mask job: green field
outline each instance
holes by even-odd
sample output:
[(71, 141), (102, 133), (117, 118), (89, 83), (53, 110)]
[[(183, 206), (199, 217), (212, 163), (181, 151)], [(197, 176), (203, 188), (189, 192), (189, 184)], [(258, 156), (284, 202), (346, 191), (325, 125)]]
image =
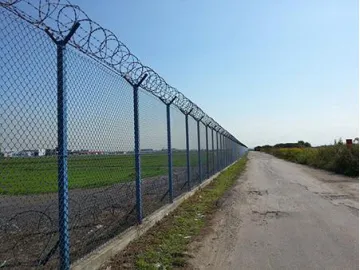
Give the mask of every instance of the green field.
[[(54, 156), (50, 157), (12, 158), (0, 158), (0, 194), (14, 195), (48, 193), (57, 191), (57, 158)], [(116, 183), (132, 181), (135, 179), (134, 156), (130, 155), (97, 155), (92, 156), (69, 156), (68, 161), (69, 189), (82, 188), (88, 188), (99, 187), (109, 185)], [(167, 165), (168, 159), (166, 153), (147, 154), (141, 156), (141, 173), (143, 178), (167, 174)], [(186, 167), (186, 152), (173, 152), (173, 167)], [(190, 154), (191, 166), (197, 166), (197, 152), (195, 151)], [(202, 160), (206, 159), (204, 150)]]

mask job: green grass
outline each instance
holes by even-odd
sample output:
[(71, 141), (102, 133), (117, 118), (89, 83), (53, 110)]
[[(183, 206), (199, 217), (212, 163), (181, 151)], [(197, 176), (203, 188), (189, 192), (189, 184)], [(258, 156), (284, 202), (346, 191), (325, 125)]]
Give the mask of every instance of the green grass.
[[(14, 195), (27, 194), (33, 194), (57, 192), (57, 157), (11, 158), (0, 158), (0, 194)], [(82, 188), (90, 188), (99, 187), (124, 182), (133, 181), (135, 177), (134, 156), (130, 155), (95, 155), (91, 156), (69, 156), (68, 163), (69, 189)], [(167, 153), (155, 153), (151, 154), (142, 155), (141, 160), (141, 173), (143, 178), (167, 174)], [(186, 167), (186, 156), (185, 152), (173, 152), (173, 167)], [(190, 157), (191, 166), (197, 166), (197, 152), (191, 152)], [(206, 159), (204, 154), (202, 160)]]
[(171, 269), (186, 266), (186, 262), (188, 258), (186, 253), (188, 245), (194, 238), (200, 234), (202, 228), (205, 226), (211, 215), (217, 208), (216, 203), (235, 182), (243, 171), (245, 169), (247, 158), (243, 157), (242, 159), (220, 174), (213, 182), (190, 198), (182, 204), (176, 210), (148, 232), (136, 241), (130, 244), (126, 250), (113, 258), (110, 264), (112, 269), (122, 269), (124, 264), (129, 265), (137, 269)]

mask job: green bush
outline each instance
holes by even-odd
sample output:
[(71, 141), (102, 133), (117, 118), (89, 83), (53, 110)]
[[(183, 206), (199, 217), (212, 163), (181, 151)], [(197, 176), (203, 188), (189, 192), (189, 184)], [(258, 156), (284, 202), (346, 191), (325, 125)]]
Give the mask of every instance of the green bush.
[(355, 144), (350, 148), (343, 144), (338, 141), (335, 145), (325, 146), (314, 148), (267, 148), (263, 150), (263, 151), (273, 155), (280, 158), (294, 162), (311, 166), (317, 168), (322, 169), (349, 176), (359, 176), (359, 145)]

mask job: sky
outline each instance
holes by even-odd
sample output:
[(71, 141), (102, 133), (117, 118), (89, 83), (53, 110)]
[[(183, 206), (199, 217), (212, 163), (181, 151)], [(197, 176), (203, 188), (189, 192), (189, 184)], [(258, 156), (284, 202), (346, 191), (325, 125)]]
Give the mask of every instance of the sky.
[(128, 0), (116, 1), (95, 1), (73, 0), (71, 2), (80, 6), (94, 20), (115, 33), (143, 63), (153, 68), (170, 84), (182, 92), (242, 142), (250, 147), (258, 145), (304, 140), (316, 145), (331, 143), (337, 138), (353, 138), (358, 136), (359, 131), (358, 98), (359, 75), (358, 66), (358, 1), (304, 0), (300, 1), (286, 0), (267, 1), (233, 0), (218, 1), (212, 0), (172, 0), (132, 1)]
[[(209, 1), (202, 0), (104, 1), (71, 0), (84, 10), (90, 18), (109, 29), (145, 64), (153, 68), (171, 85), (177, 88), (238, 139), (249, 147), (284, 142), (308, 141), (313, 145), (329, 144), (340, 137), (344, 139), (358, 137), (359, 128), (358, 65), (358, 2), (353, 0), (341, 1), (247, 1), (243, 0)], [(45, 33), (2, 9), (4, 20), (0, 21), (0, 29), (4, 38), (0, 40), (0, 46), (7, 51), (0, 60), (0, 70), (4, 78), (0, 82), (0, 109), (3, 116), (0, 122), (3, 132), (0, 142), (1, 148), (10, 150), (48, 148), (54, 148), (56, 144), (56, 46)], [(68, 45), (65, 55), (65, 83), (68, 99), (69, 149), (84, 149), (118, 151), (133, 149), (132, 88), (118, 75)], [(167, 147), (165, 106), (161, 101), (148, 93), (140, 91), (140, 138), (141, 148), (163, 149)], [(172, 147), (185, 149), (184, 115), (172, 107)], [(190, 149), (197, 149), (196, 123), (192, 119), (189, 124), (190, 132)], [(204, 148), (205, 128), (200, 127), (201, 148)], [(30, 5), (22, 5), (26, 13), (34, 12)]]

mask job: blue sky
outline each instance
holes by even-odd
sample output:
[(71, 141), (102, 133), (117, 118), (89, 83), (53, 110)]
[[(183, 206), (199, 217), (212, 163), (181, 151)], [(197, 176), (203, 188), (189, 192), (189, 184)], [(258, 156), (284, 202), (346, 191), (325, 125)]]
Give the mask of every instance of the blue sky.
[(172, 85), (177, 88), (201, 107), (206, 112), (248, 146), (253, 146), (261, 144), (305, 140), (315, 144), (331, 143), (336, 137), (350, 138), (358, 136), (358, 9), (358, 3), (354, 0), (339, 1), (319, 0), (315, 1), (309, 0), (295, 1), (291, 0), (273, 1), (227, 0), (223, 1), (201, 0), (106, 1), (87, 1), (73, 0), (72, 2), (80, 5), (89, 16), (105, 27), (110, 29), (146, 64), (152, 67)]
[[(336, 1), (276, 1), (227, 0), (223, 1), (198, 0), (108, 1), (97, 1), (71, 0), (80, 6), (95, 21), (114, 32), (144, 64), (150, 66), (166, 79), (169, 84), (177, 88), (241, 141), (251, 147), (258, 145), (304, 140), (316, 145), (330, 143), (336, 138), (352, 138), (358, 136), (358, 83), (358, 4), (356, 0)], [(122, 100), (131, 107), (131, 90), (122, 94), (117, 92), (122, 83), (114, 78), (107, 81), (88, 66), (69, 78), (69, 95), (74, 94), (73, 108), (85, 100), (82, 96), (97, 89), (102, 89), (112, 95), (122, 95)], [(158, 134), (153, 132), (155, 124), (165, 126), (165, 115), (159, 115), (166, 110), (160, 106), (152, 115), (153, 102), (149, 100), (143, 107), (143, 120), (144, 147), (166, 147), (165, 134), (157, 127)], [(114, 115), (110, 113), (108, 127), (112, 131), (106, 133), (101, 120), (104, 114), (99, 114), (91, 121), (77, 124), (90, 133), (89, 144), (95, 145), (100, 138), (107, 138), (111, 132), (120, 135), (123, 126), (119, 126)], [(45, 34), (39, 32), (45, 52), (54, 51), (53, 45)], [(49, 56), (52, 62), (41, 56), (44, 62), (38, 68), (54, 70), (54, 58)], [(90, 79), (86, 77), (99, 75), (104, 85), (88, 86)], [(43, 90), (25, 84), (28, 88), (24, 95), (40, 94)], [(129, 127), (125, 129), (127, 135), (121, 138), (131, 137), (131, 121), (126, 120)], [(25, 48), (27, 43), (14, 36), (13, 41)], [(70, 127), (73, 133), (74, 141), (78, 140), (78, 132)], [(34, 57), (39, 55), (27, 49), (27, 55)], [(104, 99), (99, 102), (100, 110), (106, 112), (101, 102), (109, 102)], [(179, 134), (178, 145), (183, 144), (183, 134)], [(19, 87), (19, 82), (14, 80), (13, 87)], [(69, 66), (76, 66), (74, 57)], [(39, 85), (39, 79), (34, 79), (33, 83)], [(53, 107), (52, 118), (57, 113)], [(125, 138), (122, 144), (128, 148)], [(153, 139), (147, 135), (154, 133)], [(35, 106), (34, 111), (42, 109)], [(73, 109), (74, 117), (77, 111)]]

